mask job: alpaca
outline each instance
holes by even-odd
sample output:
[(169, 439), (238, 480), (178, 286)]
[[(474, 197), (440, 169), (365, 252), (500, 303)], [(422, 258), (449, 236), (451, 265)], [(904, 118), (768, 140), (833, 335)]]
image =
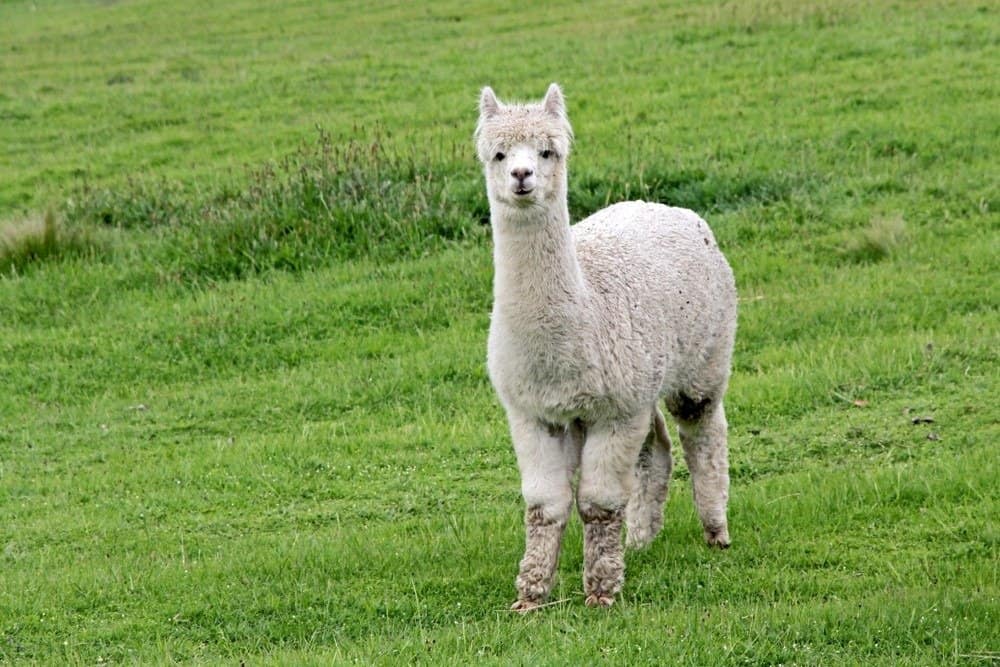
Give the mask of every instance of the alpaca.
[(584, 527), (584, 585), (587, 606), (610, 607), (625, 582), (621, 524), (627, 525), (627, 547), (643, 547), (660, 531), (671, 468), (670, 438), (658, 404), (661, 399), (676, 422), (692, 482), (694, 499), (708, 545), (730, 546), (726, 510), (728, 498), (727, 424), (722, 400), (728, 383), (736, 324), (736, 292), (732, 272), (705, 221), (689, 210), (636, 201), (615, 204), (570, 227), (567, 203), (567, 159), (573, 137), (560, 87), (552, 83), (541, 104), (502, 104), (489, 86), (482, 90), (475, 140), (478, 156), (484, 167), (494, 243), (494, 299), (488, 343), (488, 374), (506, 411), (520, 474), (525, 507), (526, 543), (516, 582), (517, 598), (511, 609), (526, 612), (543, 604), (552, 588), (564, 529), (573, 507), (573, 478), (579, 469), (576, 502)]

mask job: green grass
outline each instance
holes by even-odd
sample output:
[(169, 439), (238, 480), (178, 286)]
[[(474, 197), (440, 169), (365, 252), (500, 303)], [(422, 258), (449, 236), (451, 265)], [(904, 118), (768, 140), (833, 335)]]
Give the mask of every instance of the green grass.
[[(547, 4), (545, 9), (478, 3), (229, 3), (213, 7), (177, 2), (0, 2), (0, 282), (0, 660), (14, 663), (511, 664), (983, 665), (1000, 662), (998, 552), (1000, 224), (996, 164), (1000, 138), (998, 11), (987, 2), (812, 2)], [(502, 97), (538, 97), (552, 79), (564, 85), (578, 139), (570, 169), (571, 208), (576, 218), (619, 198), (638, 197), (691, 207), (707, 216), (736, 273), (741, 296), (740, 327), (730, 396), (733, 549), (720, 553), (703, 547), (683, 462), (678, 459), (664, 532), (649, 549), (628, 556), (624, 598), (608, 613), (585, 609), (581, 596), (581, 525), (570, 524), (552, 607), (524, 618), (507, 613), (523, 538), (517, 474), (504, 419), (483, 369), (492, 277), (485, 197), (471, 142), (478, 88), (489, 82)]]

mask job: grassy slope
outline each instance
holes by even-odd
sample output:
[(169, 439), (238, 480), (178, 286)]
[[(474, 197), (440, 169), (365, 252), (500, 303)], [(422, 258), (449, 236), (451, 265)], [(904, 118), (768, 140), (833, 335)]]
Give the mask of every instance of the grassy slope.
[[(743, 304), (731, 396), (734, 549), (720, 554), (703, 549), (681, 463), (663, 536), (649, 550), (630, 556), (625, 600), (607, 615), (581, 607), (579, 525), (570, 526), (556, 606), (525, 620), (505, 614), (522, 539), (516, 469), (482, 363), (490, 284), (489, 248), (471, 242), (422, 259), (386, 264), (362, 260), (293, 275), (276, 274), (193, 289), (148, 280), (157, 271), (130, 254), (128, 232), (110, 260), (47, 263), (0, 288), (0, 456), (0, 657), (74, 661), (250, 658), (254, 661), (579, 662), (598, 656), (627, 663), (941, 664), (1000, 650), (997, 557), (997, 328), (997, 12), (984, 4), (774, 3), (683, 5), (657, 13), (634, 2), (614, 11), (558, 4), (540, 15), (453, 4), (425, 8), (238, 4), (206, 11), (185, 3), (53, 4), (0, 4), (0, 23), (16, 26), (0, 74), (0, 207), (12, 213), (65, 197), (78, 173), (113, 186), (136, 172), (163, 173), (207, 190), (240, 164), (286, 153), (320, 121), (338, 138), (380, 123), (389, 141), (422, 147), (476, 176), (471, 156), (453, 151), (469, 139), (476, 88), (488, 81), (503, 95), (537, 96), (551, 78), (565, 84), (579, 140), (570, 181), (579, 194), (608, 180), (703, 206), (737, 272)], [(905, 224), (902, 241), (885, 241), (888, 219)]]

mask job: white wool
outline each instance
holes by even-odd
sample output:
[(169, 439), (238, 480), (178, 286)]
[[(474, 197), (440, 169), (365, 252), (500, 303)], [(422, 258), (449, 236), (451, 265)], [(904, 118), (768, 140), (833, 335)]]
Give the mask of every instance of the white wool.
[(584, 558), (588, 603), (609, 604), (621, 585), (623, 566), (610, 555), (612, 537), (597, 528), (605, 516), (619, 516), (628, 502), (629, 544), (643, 545), (658, 531), (670, 468), (669, 443), (657, 405), (661, 399), (678, 421), (697, 501), (709, 544), (729, 545), (725, 514), (728, 485), (723, 397), (728, 382), (736, 323), (737, 298), (733, 275), (706, 222), (690, 210), (637, 201), (619, 203), (597, 212), (573, 227), (568, 223), (566, 165), (572, 138), (561, 90), (553, 83), (541, 104), (504, 106), (487, 87), (482, 93), (475, 145), (485, 170), (494, 240), (494, 300), (488, 345), (488, 372), (509, 417), (528, 511), (528, 542), (518, 581), (520, 608), (530, 608), (548, 593), (559, 540), (537, 526), (564, 525), (572, 501), (571, 478), (579, 465), (578, 505), (592, 536), (593, 559)]

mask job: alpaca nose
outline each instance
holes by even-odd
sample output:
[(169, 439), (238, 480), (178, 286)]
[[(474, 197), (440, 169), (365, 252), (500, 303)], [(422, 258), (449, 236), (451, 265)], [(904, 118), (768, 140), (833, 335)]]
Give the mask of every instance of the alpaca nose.
[(527, 178), (533, 175), (533, 170), (529, 168), (516, 168), (511, 170), (511, 175), (519, 181), (523, 182)]

